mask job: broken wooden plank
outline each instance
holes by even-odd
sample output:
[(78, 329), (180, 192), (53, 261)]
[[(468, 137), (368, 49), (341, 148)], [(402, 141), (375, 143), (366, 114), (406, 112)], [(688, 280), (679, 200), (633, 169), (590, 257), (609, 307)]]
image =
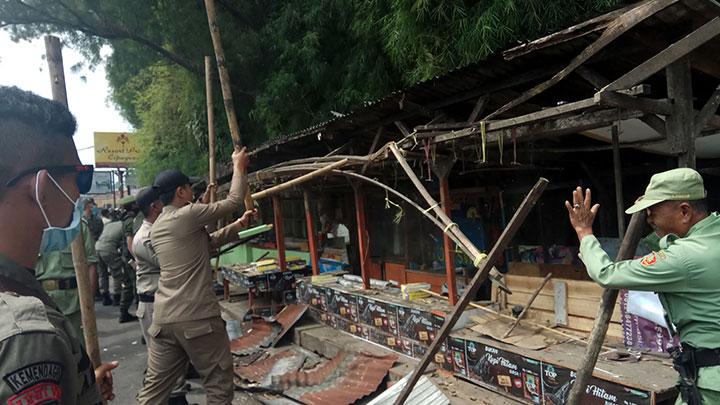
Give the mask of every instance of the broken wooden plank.
[(715, 18), (689, 34), (680, 40), (672, 44), (654, 56), (603, 88), (602, 91), (614, 91), (624, 89), (632, 86), (644, 80), (674, 62), (685, 56), (719, 34), (720, 34), (720, 16)]
[(609, 107), (617, 107), (632, 110), (638, 110), (654, 114), (670, 115), (673, 110), (672, 104), (667, 99), (655, 99), (639, 97), (635, 97), (628, 95), (612, 91), (601, 91), (595, 94), (594, 99), (600, 106)]
[(548, 80), (534, 87), (492, 113), (485, 117), (484, 120), (489, 120), (509, 110), (552, 87), (601, 50), (620, 36), (639, 23), (663, 9), (677, 2), (679, 0), (653, 0), (644, 3), (620, 15), (611, 23), (607, 27), (598, 39), (587, 47), (577, 56), (563, 69)]
[(447, 337), (467, 306), (489, 274), (493, 265), (503, 254), (506, 247), (539, 199), (548, 183), (546, 179), (541, 177), (525, 198), (503, 232), (500, 236), (487, 257), (482, 263), (450, 315), (446, 318), (444, 323), (418, 365), (414, 370), (410, 379), (394, 404), (402, 405), (444, 341)]
[(468, 124), (473, 123), (484, 110), (490, 97), (490, 94), (484, 94), (478, 98), (472, 111), (468, 118), (467, 122)]
[(517, 326), (529, 308), (532, 306), (533, 302), (552, 276), (552, 273), (548, 273), (537, 288), (535, 289), (525, 305), (523, 309), (515, 321), (503, 336), (503, 339), (508, 337), (510, 334)]
[[(380, 126), (378, 129), (372, 143), (368, 153), (368, 156), (370, 156), (374, 153), (380, 138), (384, 130), (384, 127)], [(361, 170), (361, 174), (365, 173), (370, 163), (369, 159), (363, 166)]]
[(567, 285), (565, 282), (556, 280), (553, 286), (554, 288), (554, 301), (553, 306), (555, 318), (555, 326), (564, 326), (568, 325), (568, 310), (567, 289)]

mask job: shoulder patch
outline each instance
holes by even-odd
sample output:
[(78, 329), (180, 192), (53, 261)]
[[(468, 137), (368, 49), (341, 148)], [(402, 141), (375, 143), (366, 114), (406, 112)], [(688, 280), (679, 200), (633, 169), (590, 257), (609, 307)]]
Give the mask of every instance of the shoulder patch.
[[(23, 367), (7, 374), (2, 377), (15, 394), (22, 394), (32, 388), (32, 391), (37, 391), (38, 386), (49, 384), (59, 386), (63, 373), (63, 365), (55, 362), (38, 362)], [(41, 393), (46, 391), (44, 388), (39, 390)], [(28, 403), (43, 403), (41, 402), (31, 402)], [(19, 403), (27, 403), (25, 402), (16, 402)]]
[(661, 261), (665, 260), (667, 256), (663, 250), (659, 250), (661, 251), (653, 252), (643, 257), (641, 261), (641, 265), (645, 267), (648, 267), (653, 265), (659, 261)]

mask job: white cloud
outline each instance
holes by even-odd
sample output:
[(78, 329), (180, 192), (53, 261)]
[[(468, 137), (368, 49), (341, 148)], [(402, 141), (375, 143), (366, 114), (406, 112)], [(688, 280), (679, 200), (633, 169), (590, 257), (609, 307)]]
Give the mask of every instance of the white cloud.
[[(84, 68), (79, 73), (72, 73), (69, 67), (86, 60), (78, 51), (64, 46), (63, 51), (64, 66), (69, 108), (78, 121), (78, 130), (75, 135), (75, 141), (81, 161), (86, 164), (94, 164), (93, 132), (132, 132), (132, 126), (124, 120), (116, 109), (108, 100), (109, 91), (104, 64), (97, 66), (94, 71)], [(33, 92), (44, 97), (51, 98), (50, 80), (46, 61), (44, 57), (45, 47), (43, 39), (16, 43), (11, 40), (9, 33), (0, 30), (0, 85), (13, 85)]]

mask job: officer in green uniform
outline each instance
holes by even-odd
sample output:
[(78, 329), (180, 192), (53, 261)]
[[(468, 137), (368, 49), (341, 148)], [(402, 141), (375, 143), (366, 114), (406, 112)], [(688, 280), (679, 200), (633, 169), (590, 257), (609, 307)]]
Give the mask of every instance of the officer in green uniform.
[(137, 295), (135, 286), (136, 282), (136, 264), (132, 252), (133, 239), (135, 234), (139, 229), (142, 224), (142, 218), (138, 214), (139, 209), (136, 200), (136, 196), (131, 195), (122, 199), (120, 202), (125, 213), (122, 220), (123, 228), (123, 244), (121, 248), (121, 256), (126, 265), (126, 267), (129, 271), (129, 276), (132, 292), (131, 302), (136, 300)]
[(117, 367), (117, 363), (99, 365), (93, 372), (93, 366), (69, 323), (44, 290), (34, 274), (38, 254), (65, 249), (78, 234), (82, 209), (78, 199), (80, 192), (87, 192), (92, 184), (92, 166), (81, 166), (72, 139), (76, 126), (74, 118), (64, 106), (17, 88), (0, 86), (0, 213), (0, 241), (0, 404), (100, 404), (101, 398), (113, 400), (111, 369)]
[(566, 201), (571, 223), (580, 239), (580, 254), (590, 277), (605, 288), (622, 288), (657, 292), (665, 309), (669, 326), (672, 332), (679, 335), (682, 347), (671, 350), (676, 368), (681, 376), (678, 387), (681, 395), (675, 404), (720, 404), (720, 294), (720, 216), (716, 213), (708, 213), (705, 190), (702, 178), (696, 171), (688, 168), (680, 168), (656, 174), (652, 177), (644, 195), (625, 213), (634, 213), (646, 209), (648, 222), (659, 239), (657, 250), (639, 259), (613, 262), (603, 250), (592, 231), (592, 225), (600, 205), (592, 206), (590, 190), (583, 193), (579, 186), (573, 193), (573, 205)]
[[(81, 318), (79, 298), (71, 249), (69, 246), (61, 251), (53, 251), (40, 254), (35, 269), (35, 276), (42, 286), (71, 324), (78, 337), (82, 340)], [(91, 291), (97, 283), (95, 244), (88, 226), (83, 217), (81, 224), (86, 256), (91, 283)]]
[(112, 290), (114, 304), (118, 304), (120, 308), (119, 319), (120, 324), (138, 319), (132, 315), (128, 311), (133, 299), (133, 283), (130, 277), (134, 273), (127, 261), (122, 258), (122, 251), (125, 243), (125, 228), (122, 219), (115, 217), (113, 221), (105, 225), (103, 232), (95, 246), (98, 258), (108, 269), (111, 274), (113, 281), (110, 286)]

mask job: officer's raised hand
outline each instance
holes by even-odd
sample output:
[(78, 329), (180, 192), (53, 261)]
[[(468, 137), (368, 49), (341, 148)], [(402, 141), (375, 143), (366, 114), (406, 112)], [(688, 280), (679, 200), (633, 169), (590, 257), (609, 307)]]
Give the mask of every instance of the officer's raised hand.
[(592, 205), (590, 189), (586, 189), (583, 197), (582, 187), (578, 187), (573, 192), (572, 205), (569, 201), (565, 201), (565, 205), (568, 211), (571, 224), (576, 232), (579, 240), (581, 240), (586, 236), (593, 234), (592, 227), (595, 218), (600, 206), (599, 204)]
[(237, 149), (233, 152), (232, 157), (233, 165), (235, 170), (245, 172), (249, 164), (249, 157), (247, 152), (247, 148), (243, 147), (242, 149), (238, 150)]

